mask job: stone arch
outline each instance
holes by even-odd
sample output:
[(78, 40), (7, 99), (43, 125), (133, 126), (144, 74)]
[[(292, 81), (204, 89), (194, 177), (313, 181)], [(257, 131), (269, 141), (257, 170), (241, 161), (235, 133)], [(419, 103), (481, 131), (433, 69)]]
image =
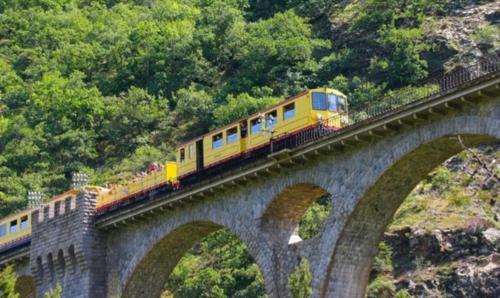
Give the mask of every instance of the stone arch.
[(282, 235), (283, 239), (288, 241), (289, 245), (301, 241), (301, 239), (298, 234), (298, 225), (303, 216), (311, 205), (319, 198), (329, 193), (323, 187), (310, 183), (299, 183), (288, 186), (276, 195), (267, 207), (262, 217), (262, 222), (264, 229), (274, 237), (279, 234)]
[(16, 281), (15, 290), (22, 298), (35, 298), (36, 296), (36, 288), (34, 279), (30, 276), (19, 276)]
[[(321, 288), (320, 297), (364, 297), (373, 259), (377, 252), (377, 245), (392, 217), (402, 203), (404, 199), (426, 175), (447, 159), (463, 150), (457, 138), (458, 133), (466, 146), (473, 147), (483, 144), (496, 142), (500, 139), (499, 124), (497, 120), (489, 118), (476, 118), (471, 121), (465, 117), (461, 119), (455, 119), (440, 127), (434, 135), (415, 148), (411, 149), (387, 167), (374, 183), (359, 198), (338, 239), (328, 268), (325, 282)], [(420, 135), (418, 137), (425, 140), (427, 138)], [(468, 124), (468, 126), (459, 127), (461, 125)]]
[[(166, 283), (171, 273), (180, 260), (190, 248), (207, 236), (212, 233), (225, 228), (223, 225), (217, 224), (210, 221), (194, 221), (179, 226), (152, 246), (146, 254), (135, 267), (127, 281), (124, 289), (122, 293), (122, 297), (160, 297)], [(252, 254), (252, 250), (247, 246), (248, 251)], [(257, 260), (253, 254), (254, 259)]]

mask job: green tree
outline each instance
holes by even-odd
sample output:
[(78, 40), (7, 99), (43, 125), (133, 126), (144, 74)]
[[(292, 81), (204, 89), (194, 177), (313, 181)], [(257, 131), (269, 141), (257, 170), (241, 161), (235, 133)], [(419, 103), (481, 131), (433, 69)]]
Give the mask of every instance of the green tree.
[(236, 74), (237, 82), (233, 78), (232, 83), (238, 92), (247, 91), (256, 86), (270, 86), (276, 93), (287, 94), (293, 94), (303, 89), (314, 81), (314, 75), (320, 67), (313, 55), (314, 51), (330, 46), (328, 41), (313, 38), (311, 28), (304, 19), (296, 15), (292, 10), (282, 13), (277, 13), (272, 18), (247, 25), (244, 42), (235, 58), (240, 66)]
[(208, 236), (183, 257), (172, 273), (167, 284), (167, 295), (173, 295), (176, 297), (266, 297), (263, 277), (258, 267), (254, 262), (253, 258), (249, 254), (244, 244), (235, 236), (227, 230), (221, 230)]
[(418, 29), (408, 29), (384, 28), (379, 31), (381, 35), (379, 39), (380, 45), (389, 53), (385, 58), (373, 57), (370, 62), (370, 71), (374, 77), (388, 77), (388, 83), (392, 86), (399, 87), (414, 83), (418, 80), (424, 78), (427, 74), (427, 62), (420, 58), (420, 53), (429, 49), (429, 46), (421, 40), (423, 36), (422, 30)]
[(312, 283), (312, 275), (309, 267), (309, 263), (307, 259), (302, 259), (299, 264), (295, 271), (290, 275), (289, 280), (289, 286), (292, 293), (293, 297), (298, 298), (306, 298), (311, 296), (312, 292), (311, 281)]
[(185, 88), (178, 90), (174, 96), (174, 100), (176, 107), (174, 114), (175, 122), (178, 126), (178, 133), (186, 138), (189, 138), (197, 136), (207, 132), (212, 122), (212, 113), (215, 106), (212, 97), (204, 90), (191, 85), (189, 88)]
[(228, 96), (226, 105), (221, 105), (214, 110), (214, 122), (216, 126), (222, 126), (236, 120), (240, 119), (249, 115), (263, 108), (271, 105), (277, 102), (278, 98), (267, 97), (258, 99), (253, 97), (246, 93), (243, 93), (236, 96), (230, 95)]
[(153, 145), (159, 146), (163, 141), (164, 138), (168, 138), (172, 132), (172, 117), (168, 100), (162, 97), (150, 95), (146, 90), (132, 86), (127, 92), (115, 97), (108, 97), (104, 99), (106, 117), (104, 117), (99, 134), (100, 145), (103, 149), (99, 153), (101, 160), (120, 158), (134, 151), (140, 146)]
[(18, 298), (19, 294), (15, 292), (16, 280), (16, 275), (14, 271), (12, 266), (6, 266), (0, 273), (0, 297), (3, 298)]
[(316, 236), (320, 231), (324, 222), (330, 213), (332, 206), (332, 200), (330, 196), (324, 196), (312, 204), (303, 216), (299, 224), (299, 236), (305, 240), (310, 239)]

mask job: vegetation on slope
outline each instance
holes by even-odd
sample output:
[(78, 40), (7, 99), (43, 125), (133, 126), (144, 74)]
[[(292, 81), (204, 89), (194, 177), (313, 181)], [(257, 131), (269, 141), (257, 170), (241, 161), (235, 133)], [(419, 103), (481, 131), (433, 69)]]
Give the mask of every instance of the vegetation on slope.
[(427, 75), (429, 66), (425, 57), (435, 58), (432, 53), (443, 48), (426, 39), (426, 27), (432, 20), (448, 14), (457, 4), (453, 1), (343, 1), (226, 1), (216, 0), (122, 1), (47, 0), (43, 1), (0, 1), (0, 178), (0, 215), (24, 207), (28, 189), (43, 191), (48, 197), (69, 187), (71, 172), (82, 171), (90, 174), (94, 183), (123, 178), (154, 160), (173, 159), (172, 151), (176, 143), (204, 132), (306, 88), (325, 86), (339, 88), (350, 96), (352, 104), (373, 100), (389, 90), (414, 83)]
[[(451, 158), (441, 165), (416, 187), (399, 208), (387, 230), (384, 241), (379, 244), (379, 253), (374, 261), (372, 272), (372, 281), (368, 289), (368, 297), (393, 297), (397, 289), (404, 290), (408, 298), (408, 292), (416, 296), (442, 297), (447, 295), (465, 297), (495, 297), (498, 289), (498, 272), (500, 268), (495, 260), (500, 250), (500, 242), (494, 238), (500, 236), (500, 201), (498, 197), (500, 191), (498, 159), (500, 155), (499, 145), (492, 147), (483, 147), (479, 149), (467, 150)], [(499, 236), (488, 237), (489, 233)]]

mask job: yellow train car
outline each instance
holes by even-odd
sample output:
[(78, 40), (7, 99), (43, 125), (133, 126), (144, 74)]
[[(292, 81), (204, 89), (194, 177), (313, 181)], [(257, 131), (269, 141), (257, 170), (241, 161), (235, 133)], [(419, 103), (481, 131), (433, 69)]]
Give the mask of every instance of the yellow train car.
[(177, 166), (175, 162), (166, 162), (164, 165), (154, 169), (151, 169), (142, 176), (138, 176), (122, 185), (117, 185), (110, 188), (99, 190), (97, 198), (97, 207), (98, 213), (108, 209), (121, 202), (133, 198), (142, 193), (144, 193), (168, 183), (173, 184), (177, 179)]
[(0, 221), (0, 253), (7, 251), (10, 247), (19, 245), (24, 241), (28, 241), (31, 234), (31, 209), (28, 209), (9, 216), (4, 218)]
[[(0, 220), (0, 253), (5, 251), (14, 245), (18, 246), (29, 240), (31, 234), (32, 220), (31, 212), (35, 209), (31, 208), (32, 209), (27, 209), (9, 216)], [(58, 201), (64, 200), (68, 197), (76, 196), (79, 191), (77, 190), (71, 190), (53, 197), (43, 204), (53, 204)]]
[(243, 156), (268, 145), (271, 139), (288, 135), (292, 135), (303, 130), (320, 125), (334, 129), (343, 127), (347, 122), (347, 97), (338, 90), (327, 88), (319, 88), (309, 90), (270, 107), (192, 140), (177, 146), (177, 166), (180, 179), (194, 173)]

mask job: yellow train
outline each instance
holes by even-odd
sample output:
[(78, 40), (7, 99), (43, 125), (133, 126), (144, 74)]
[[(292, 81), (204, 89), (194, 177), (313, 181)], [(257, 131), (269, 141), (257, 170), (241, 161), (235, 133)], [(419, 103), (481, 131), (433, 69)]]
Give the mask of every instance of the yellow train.
[(214, 171), (215, 167), (242, 158), (269, 153), (271, 144), (305, 131), (314, 129), (320, 125), (324, 128), (338, 129), (347, 124), (347, 100), (345, 95), (334, 89), (320, 88), (307, 91), (289, 98), (278, 104), (258, 112), (182, 144), (177, 147), (176, 154), (178, 178), (182, 182), (190, 180), (190, 176), (197, 174), (197, 176), (205, 176), (206, 172)]
[[(179, 145), (176, 149), (176, 160), (163, 165), (153, 164), (146, 172), (122, 185), (109, 185), (105, 187), (87, 187), (97, 193), (97, 211), (99, 215), (163, 192), (171, 192), (254, 159), (285, 148), (292, 148), (311, 141), (329, 131), (341, 129), (347, 124), (347, 97), (336, 89), (320, 88), (307, 91), (286, 99), (275, 105)], [(29, 241), (31, 230), (31, 209), (23, 211), (0, 220), (0, 253)], [(78, 190), (71, 190), (51, 199), (50, 203), (77, 195)]]

